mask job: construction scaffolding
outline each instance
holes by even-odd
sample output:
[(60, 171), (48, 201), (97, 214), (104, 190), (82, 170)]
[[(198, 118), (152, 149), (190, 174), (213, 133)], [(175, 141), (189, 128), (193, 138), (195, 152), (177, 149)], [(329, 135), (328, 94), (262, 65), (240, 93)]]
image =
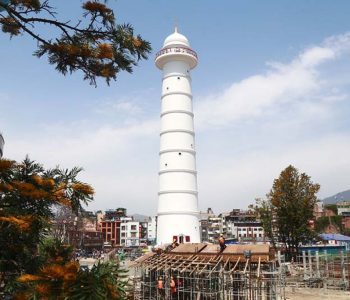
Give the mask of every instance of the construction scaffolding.
[(283, 255), (282, 259), (278, 258), (281, 266), (281, 273), (287, 273), (286, 281), (286, 285), (290, 286), (299, 287), (319, 288), (337, 290), (350, 290), (350, 253), (341, 251), (341, 252), (332, 254), (325, 251), (320, 252), (316, 251), (303, 251), (297, 258), (295, 261), (288, 263), (283, 263)]
[[(190, 300), (194, 299), (229, 300), (245, 299), (250, 300), (266, 300), (283, 299), (284, 287), (281, 283), (281, 277), (276, 267), (276, 262), (267, 245), (228, 245), (224, 251), (220, 252), (218, 245), (199, 244), (182, 244), (168, 253), (152, 253), (137, 260), (134, 266), (135, 271), (134, 282), (134, 299), (150, 299), (154, 300), (167, 299)], [(172, 278), (176, 284), (176, 289), (169, 286)], [(159, 288), (158, 281), (161, 280), (163, 288)]]

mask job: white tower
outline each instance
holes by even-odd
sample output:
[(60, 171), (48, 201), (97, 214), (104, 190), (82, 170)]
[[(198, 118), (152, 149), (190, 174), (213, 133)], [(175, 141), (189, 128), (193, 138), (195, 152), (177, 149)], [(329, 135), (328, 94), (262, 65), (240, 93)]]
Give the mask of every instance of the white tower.
[(179, 243), (189, 242), (194, 243), (200, 242), (198, 202), (197, 193), (197, 182), (195, 140), (193, 120), (192, 98), (190, 70), (197, 66), (197, 54), (192, 50), (186, 37), (177, 32), (177, 27), (174, 33), (166, 38), (162, 49), (157, 53), (155, 61), (156, 66), (163, 71), (163, 77), (161, 103), (160, 161), (158, 214), (157, 229), (157, 244), (159, 245), (172, 242), (175, 237)]

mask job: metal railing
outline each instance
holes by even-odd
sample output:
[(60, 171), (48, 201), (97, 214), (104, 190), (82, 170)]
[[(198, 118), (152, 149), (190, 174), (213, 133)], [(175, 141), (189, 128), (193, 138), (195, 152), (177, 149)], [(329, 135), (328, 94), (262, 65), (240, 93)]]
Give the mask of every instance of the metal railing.
[(162, 49), (156, 54), (156, 58), (157, 58), (162, 55), (167, 54), (173, 54), (181, 53), (188, 54), (194, 56), (197, 60), (198, 58), (197, 53), (191, 49), (183, 47), (172, 47), (170, 48), (166, 48)]

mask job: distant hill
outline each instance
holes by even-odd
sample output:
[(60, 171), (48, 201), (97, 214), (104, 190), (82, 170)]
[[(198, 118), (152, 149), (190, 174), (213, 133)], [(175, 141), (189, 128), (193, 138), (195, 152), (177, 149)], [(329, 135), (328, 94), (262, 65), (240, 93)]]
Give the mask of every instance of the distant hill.
[(346, 191), (341, 192), (334, 195), (326, 198), (322, 200), (324, 203), (325, 204), (334, 204), (339, 201), (350, 201), (350, 190), (346, 190)]

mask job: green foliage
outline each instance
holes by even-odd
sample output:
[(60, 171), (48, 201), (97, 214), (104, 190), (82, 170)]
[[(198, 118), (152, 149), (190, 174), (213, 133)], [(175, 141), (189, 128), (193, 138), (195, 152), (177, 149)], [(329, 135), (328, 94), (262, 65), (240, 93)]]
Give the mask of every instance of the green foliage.
[(312, 183), (309, 176), (304, 173), (300, 174), (296, 168), (291, 165), (281, 172), (279, 178), (275, 179), (271, 190), (266, 201), (261, 202), (257, 202), (256, 212), (261, 216), (264, 228), (268, 229), (265, 234), (271, 239), (279, 241), (285, 245), (286, 252), (290, 256), (297, 251), (300, 243), (306, 242), (313, 238), (314, 234), (309, 227), (309, 221), (313, 219), (313, 210), (317, 200), (316, 194), (321, 186), (317, 184)]
[(66, 205), (77, 215), (82, 209), (82, 203), (87, 203), (93, 199), (93, 189), (88, 185), (76, 180), (81, 169), (63, 170), (57, 168), (46, 171), (41, 165), (27, 158), (20, 164), (10, 160), (0, 159), (0, 275), (0, 290), (9, 290), (16, 286), (14, 282), (17, 277), (24, 273), (36, 273), (48, 259), (41, 255), (39, 249), (46, 249), (48, 254), (50, 247), (43, 242), (48, 233), (50, 226), (50, 220), (53, 215), (53, 206), (58, 205)]
[(315, 222), (315, 231), (319, 233), (323, 233), (327, 227), (328, 227), (330, 223), (329, 221), (329, 217), (323, 216), (324, 217), (319, 217)]
[(350, 228), (344, 228), (342, 232), (344, 235), (349, 236), (350, 236)]
[[(150, 43), (135, 33), (131, 24), (116, 24), (116, 19), (113, 11), (102, 1), (95, 0), (83, 2), (82, 6), (83, 12), (82, 19), (73, 22), (59, 19), (55, 10), (50, 4), (50, 0), (43, 1), (35, 0), (11, 0), (9, 5), (0, 2), (0, 10), (4, 9), (4, 13), (0, 13), (0, 24), (3, 32), (15, 36), (22, 34), (27, 34), (36, 40), (38, 49), (34, 53), (37, 57), (47, 56), (50, 64), (54, 65), (57, 71), (65, 75), (79, 70), (83, 72), (85, 79), (96, 85), (96, 78), (104, 78), (109, 85), (111, 79), (116, 80), (117, 76), (120, 71), (132, 72), (133, 68), (141, 59), (147, 59), (151, 49)], [(50, 26), (56, 29), (57, 36), (45, 37), (44, 28)]]
[(90, 202), (93, 196), (93, 189), (88, 185), (77, 180), (79, 173), (82, 169), (62, 170), (57, 168), (50, 170), (46, 170), (39, 164), (27, 158), (20, 163), (0, 158), (0, 294), (25, 300), (44, 299), (87, 300), (126, 299), (127, 271), (120, 268), (119, 264), (113, 263), (99, 263), (90, 270), (81, 270), (79, 264), (72, 259), (72, 247), (68, 245), (63, 245), (60, 240), (48, 236), (54, 207), (58, 205), (67, 207), (72, 213), (79, 214), (83, 212), (81, 204)]
[(60, 261), (52, 261), (48, 264), (43, 266), (37, 274), (23, 274), (18, 280), (21, 284), (17, 291), (16, 296), (21, 297), (26, 300), (33, 299), (50, 299), (81, 300), (103, 300), (110, 299), (121, 300), (126, 299), (126, 290), (128, 285), (127, 280), (127, 271), (123, 269), (116, 262), (98, 263), (93, 266), (91, 270), (87, 269), (80, 269), (78, 264), (74, 262)]
[(336, 216), (337, 214), (337, 205), (335, 204), (328, 204), (324, 206), (324, 208), (329, 210), (333, 211)]
[(58, 261), (64, 261), (66, 262), (71, 260), (72, 258), (73, 249), (72, 246), (68, 245), (64, 245), (58, 240), (51, 237), (47, 237), (42, 240), (39, 245), (39, 256), (42, 261), (42, 264), (49, 263), (55, 263)]
[(315, 223), (315, 230), (317, 233), (321, 233), (325, 232), (328, 226), (332, 224), (336, 229), (338, 233), (344, 234), (345, 235), (349, 235), (350, 232), (349, 229), (343, 228), (342, 219), (343, 217), (339, 215), (334, 215), (336, 216), (330, 216), (328, 217), (326, 216), (318, 218)]
[(335, 215), (337, 216), (332, 216), (331, 219), (332, 223), (336, 225), (336, 227), (340, 229), (340, 232), (342, 232), (342, 216), (340, 215)]
[(66, 300), (94, 300), (117, 299), (119, 300), (126, 299), (127, 275), (127, 271), (120, 268), (119, 264), (111, 262), (107, 263), (98, 263), (97, 265), (93, 266), (91, 270), (85, 271), (80, 270), (77, 275), (77, 279), (72, 285)]
[(270, 201), (260, 199), (256, 199), (256, 205), (254, 208), (255, 213), (262, 223), (263, 228), (266, 236), (269, 237), (270, 240), (274, 248), (276, 248), (276, 237), (274, 233), (274, 226), (273, 209), (274, 209)]

